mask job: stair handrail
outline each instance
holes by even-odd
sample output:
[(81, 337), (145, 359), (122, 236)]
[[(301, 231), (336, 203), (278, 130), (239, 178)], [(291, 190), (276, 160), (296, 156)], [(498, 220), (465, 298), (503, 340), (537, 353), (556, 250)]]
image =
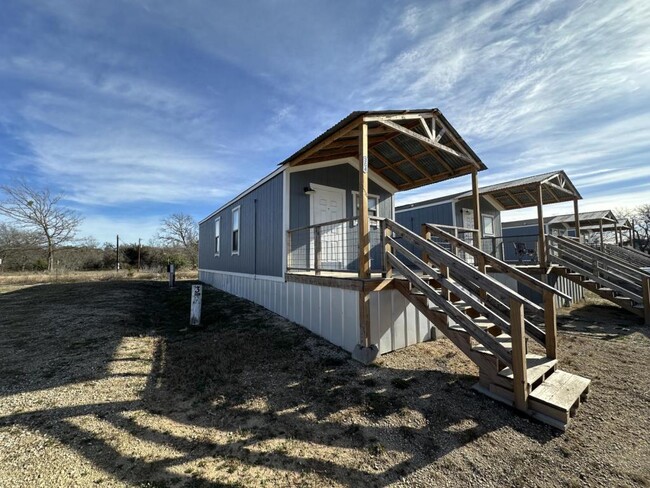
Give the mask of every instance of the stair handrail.
[(441, 229), (441, 225), (425, 223), (423, 225), (434, 234), (453, 243), (475, 257), (481, 256), (485, 262), (497, 270), (511, 276), (518, 281), (540, 292), (548, 292), (558, 296), (566, 300), (572, 300), (571, 296), (542, 281), (535, 278), (515, 267), (483, 251), (468, 243), (457, 238)]
[(583, 244), (574, 242), (564, 238), (563, 236), (559, 236), (547, 235), (547, 241), (558, 243), (564, 245), (578, 252), (590, 255), (590, 257), (595, 257), (605, 263), (610, 262), (610, 264), (614, 265), (625, 274), (640, 281), (645, 277), (649, 276), (647, 273), (630, 266), (625, 262), (601, 251), (595, 249), (590, 246)]
[(490, 289), (488, 292), (505, 301), (513, 299), (521, 303), (525, 308), (534, 313), (542, 314), (543, 308), (526, 298), (516, 292), (502, 283), (489, 276), (478, 271), (475, 267), (456, 256), (445, 249), (423, 238), (409, 229), (394, 221), (386, 219), (386, 227), (393, 232), (402, 236), (412, 243), (420, 247), (424, 251), (436, 255), (443, 265), (448, 266), (452, 265), (458, 268), (462, 268), (467, 275), (475, 279), (480, 286), (485, 286)]
[[(525, 339), (526, 333), (526, 324), (524, 316), (526, 303), (535, 311), (543, 309), (487, 275), (480, 272), (473, 266), (441, 247), (425, 239), (403, 226), (389, 219), (385, 219), (384, 224), (385, 228), (384, 241), (386, 252), (386, 261), (395, 268), (430, 299), (459, 321), (460, 325), (469, 333), (479, 339), (486, 348), (492, 348), (495, 355), (511, 365), (513, 373), (514, 404), (517, 408), (525, 411), (527, 407), (528, 389)], [(481, 289), (485, 289), (487, 293), (505, 296), (509, 307), (510, 320), (509, 329), (512, 346), (510, 353), (489, 334), (479, 328), (442, 295), (436, 292), (418, 276), (396, 257), (394, 248), (400, 248), (417, 265), (423, 267), (425, 271), (434, 272), (432, 276), (442, 277), (447, 285), (453, 282), (447, 280), (449, 271), (453, 269), (455, 281), (459, 282), (457, 274), (472, 276)], [(405, 248), (390, 235), (391, 232), (406, 239), (426, 252), (427, 259), (437, 263), (441, 270), (445, 269), (445, 273), (437, 273), (426, 263)], [(487, 302), (482, 296), (476, 295), (472, 300), (484, 303), (480, 306), (487, 307)], [(471, 295), (470, 289), (464, 288)]]
[[(593, 262), (585, 259), (580, 248), (577, 249), (567, 245), (567, 242), (555, 238), (549, 240), (549, 250), (550, 258), (558, 264), (564, 266), (592, 279), (603, 286), (610, 288), (621, 295), (630, 299), (637, 303), (641, 304), (645, 304), (644, 292), (646, 285), (650, 280), (650, 276), (645, 275), (641, 277), (640, 282), (635, 282), (610, 271), (598, 267), (592, 271), (582, 266), (594, 267)], [(627, 284), (635, 287), (636, 292), (614, 283), (607, 278), (600, 276), (600, 272), (625, 280)], [(553, 252), (562, 252), (570, 258), (577, 262), (572, 262), (562, 257), (551, 254)], [(596, 256), (594, 261), (597, 261), (604, 256)], [(565, 248), (557, 247), (558, 246), (565, 246)]]

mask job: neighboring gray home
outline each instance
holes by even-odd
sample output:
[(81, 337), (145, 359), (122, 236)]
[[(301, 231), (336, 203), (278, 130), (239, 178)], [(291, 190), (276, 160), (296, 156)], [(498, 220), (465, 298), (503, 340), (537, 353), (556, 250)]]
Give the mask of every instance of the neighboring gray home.
[[(600, 210), (602, 211), (582, 212), (578, 214), (579, 228), (580, 235), (584, 242), (592, 244), (605, 244), (609, 242), (616, 244), (631, 241), (631, 223), (626, 219), (618, 219), (611, 210)], [(515, 251), (515, 243), (523, 243), (527, 248), (536, 250), (539, 238), (539, 228), (537, 219), (525, 219), (502, 223), (505, 257), (505, 261), (515, 262), (520, 258)], [(558, 236), (564, 235), (576, 237), (576, 222), (574, 213), (544, 218), (544, 233)]]
[[(563, 170), (517, 179), (479, 188), (480, 202), (480, 212), (481, 246), (483, 250), (500, 259), (512, 260), (515, 250), (512, 239), (504, 242), (505, 226), (502, 222), (502, 213), (511, 210), (537, 206), (540, 216), (544, 205), (562, 202), (574, 201), (577, 209), (577, 200), (582, 198)], [(420, 234), (422, 224), (426, 223), (452, 226), (462, 239), (472, 242), (473, 231), (475, 227), (474, 212), (472, 202), (472, 190), (428, 200), (399, 206), (396, 209), (396, 221)], [(539, 224), (539, 219), (531, 220), (535, 225)], [(537, 249), (533, 248), (534, 254), (537, 255)]]
[[(360, 345), (377, 344), (383, 353), (431, 338), (435, 330), (429, 321), (381, 275), (384, 255), (380, 245), (380, 217), (394, 218), (394, 193), (487, 169), (438, 109), (370, 112), (354, 112), (281, 163), (277, 169), (200, 221), (199, 277), (202, 282), (253, 301), (307, 328), (349, 351)], [(359, 245), (360, 235), (368, 236), (368, 249)], [(359, 228), (359, 212), (368, 216)], [(359, 160), (365, 161), (360, 175)]]

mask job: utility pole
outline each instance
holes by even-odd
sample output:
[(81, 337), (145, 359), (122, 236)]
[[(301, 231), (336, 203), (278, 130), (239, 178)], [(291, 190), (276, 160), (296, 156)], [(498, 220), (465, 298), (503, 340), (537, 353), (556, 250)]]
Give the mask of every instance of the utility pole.
[(117, 235), (116, 238), (116, 271), (119, 271), (120, 267), (119, 260), (119, 235)]
[(138, 243), (138, 271), (142, 270), (141, 269), (141, 238), (139, 238)]

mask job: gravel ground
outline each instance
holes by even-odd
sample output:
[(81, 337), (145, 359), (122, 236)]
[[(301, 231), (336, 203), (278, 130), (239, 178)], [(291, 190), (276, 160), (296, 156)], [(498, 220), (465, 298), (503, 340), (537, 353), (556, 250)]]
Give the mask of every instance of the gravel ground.
[(571, 486), (646, 486), (650, 484), (650, 378), (647, 371), (650, 358), (649, 331), (620, 309), (592, 302), (561, 313), (559, 343), (561, 368), (593, 379), (589, 401), (583, 404), (567, 433), (562, 434), (472, 391), (478, 370), (446, 339), (414, 346), (382, 357), (376, 365), (366, 367), (349, 360), (349, 355), (303, 329), (251, 303), (211, 289), (204, 289), (203, 329), (187, 330), (190, 282), (183, 282), (172, 292), (161, 282), (125, 281), (60, 284), (0, 288), (0, 486), (130, 486), (153, 487), (210, 486)]

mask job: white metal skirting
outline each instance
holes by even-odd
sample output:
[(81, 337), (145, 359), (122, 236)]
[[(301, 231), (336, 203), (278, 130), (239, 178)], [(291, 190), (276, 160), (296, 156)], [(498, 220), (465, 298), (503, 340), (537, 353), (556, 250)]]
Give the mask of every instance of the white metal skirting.
[[(334, 344), (350, 352), (355, 348), (360, 339), (358, 306), (359, 302), (358, 292), (353, 290), (281, 281), (277, 278), (218, 272), (209, 270), (199, 270), (199, 278), (202, 282), (229, 293), (252, 301), (304, 327)], [(430, 322), (421, 314), (398, 292), (393, 290), (370, 293), (371, 317), (371, 342), (378, 345), (381, 354), (435, 338), (435, 332)]]

